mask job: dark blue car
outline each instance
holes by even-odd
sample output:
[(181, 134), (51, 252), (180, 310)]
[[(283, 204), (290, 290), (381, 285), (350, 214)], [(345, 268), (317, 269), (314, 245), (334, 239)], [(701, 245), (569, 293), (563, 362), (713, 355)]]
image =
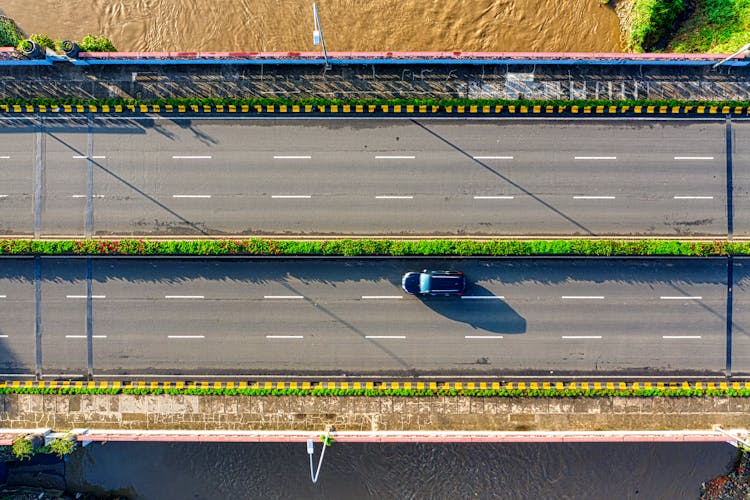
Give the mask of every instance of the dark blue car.
[(414, 295), (427, 295), (431, 296), (442, 295), (449, 296), (453, 295), (458, 296), (462, 295), (466, 289), (467, 285), (465, 275), (461, 272), (457, 271), (437, 270), (424, 270), (420, 272), (410, 272), (405, 274), (402, 279), (402, 287), (405, 292)]

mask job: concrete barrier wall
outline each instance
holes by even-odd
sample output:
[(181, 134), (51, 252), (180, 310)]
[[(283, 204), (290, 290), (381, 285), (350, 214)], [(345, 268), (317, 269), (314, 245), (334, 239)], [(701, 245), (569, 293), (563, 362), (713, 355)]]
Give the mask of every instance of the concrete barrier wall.
[(727, 428), (750, 428), (750, 398), (714, 397), (690, 398), (518, 398), (431, 397), (427, 398), (383, 397), (326, 397), (145, 395), (50, 395), (7, 394), (0, 396), (0, 427), (25, 429), (43, 427), (62, 431), (78, 428), (134, 430), (208, 430), (319, 431), (331, 424), (339, 431), (373, 432), (378, 431), (467, 431), (482, 432), (579, 431), (706, 430), (717, 424)]
[[(607, 61), (643, 63), (649, 61), (673, 62), (696, 61), (705, 61), (716, 62), (725, 58), (730, 54), (678, 53), (637, 53), (555, 52), (365, 52), (348, 51), (344, 52), (328, 52), (328, 58), (333, 61), (338, 60), (365, 60), (389, 64), (401, 61), (410, 63), (414, 60), (447, 61), (458, 63), (480, 61), (484, 63), (501, 60), (547, 60), (551, 61), (570, 60), (582, 62), (590, 61), (599, 62)], [(80, 52), (78, 58), (90, 61), (112, 59), (195, 59), (278, 60), (282, 61), (301, 60), (324, 61), (324, 55), (319, 51), (314, 52), (104, 52), (94, 53)]]

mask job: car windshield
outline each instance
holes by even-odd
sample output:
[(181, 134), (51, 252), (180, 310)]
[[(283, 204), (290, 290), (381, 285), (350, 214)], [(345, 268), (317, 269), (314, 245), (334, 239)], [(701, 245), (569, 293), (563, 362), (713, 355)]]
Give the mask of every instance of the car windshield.
[(420, 278), (420, 293), (429, 293), (431, 290), (432, 278), (431, 274), (427, 273), (421, 273)]

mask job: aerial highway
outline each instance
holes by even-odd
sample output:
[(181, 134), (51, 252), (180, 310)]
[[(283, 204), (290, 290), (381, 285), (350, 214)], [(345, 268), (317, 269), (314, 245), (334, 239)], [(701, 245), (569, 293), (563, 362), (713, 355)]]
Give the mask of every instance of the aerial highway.
[[(177, 375), (185, 378), (214, 375), (375, 376), (586, 376), (699, 377), (750, 374), (750, 260), (742, 259), (423, 259), (268, 259), (34, 258), (5, 258), (0, 269), (0, 344), (3, 375), (124, 377)], [(470, 280), (464, 297), (422, 299), (405, 293), (399, 285), (402, 273), (425, 268), (462, 269)], [(728, 287), (731, 264), (732, 288)]]
[(0, 119), (0, 235), (55, 237), (320, 235), (463, 236), (594, 236), (742, 237), (750, 235), (750, 125), (747, 121), (623, 119), (619, 120), (457, 119), (172, 119), (157, 117), (117, 118), (94, 115), (88, 118)]

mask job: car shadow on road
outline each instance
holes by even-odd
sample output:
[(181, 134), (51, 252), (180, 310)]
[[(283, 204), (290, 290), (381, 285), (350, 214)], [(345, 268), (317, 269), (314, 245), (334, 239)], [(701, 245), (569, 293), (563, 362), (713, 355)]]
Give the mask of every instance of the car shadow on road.
[(470, 285), (464, 297), (419, 297), (423, 304), (442, 316), (457, 322), (468, 324), (480, 334), (483, 332), (501, 334), (521, 334), (526, 332), (527, 327), (525, 319), (507, 303), (504, 299), (494, 295), (484, 287), (477, 285)]

